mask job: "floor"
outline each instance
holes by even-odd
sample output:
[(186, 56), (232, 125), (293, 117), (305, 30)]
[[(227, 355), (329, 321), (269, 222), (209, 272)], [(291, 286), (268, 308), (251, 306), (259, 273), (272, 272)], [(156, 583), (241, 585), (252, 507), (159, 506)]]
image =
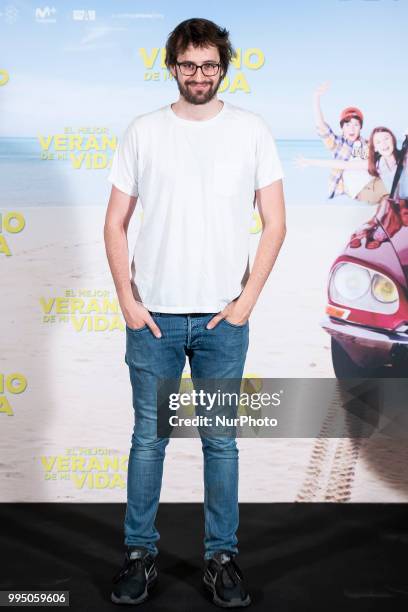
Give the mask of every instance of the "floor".
[[(326, 609), (348, 611), (406, 610), (408, 602), (408, 587), (407, 562), (401, 563), (408, 546), (407, 516), (408, 508), (403, 504), (338, 504), (334, 503), (254, 504), (240, 504), (239, 553), (237, 560), (244, 574), (254, 603), (247, 609), (285, 612)], [(1, 559), (0, 590), (64, 590), (70, 592), (70, 609), (75, 611), (112, 610), (119, 608), (110, 602), (110, 582), (123, 561), (123, 542), (122, 527), (125, 508), (124, 504), (10, 504), (0, 504), (0, 541)], [(149, 601), (138, 606), (139, 610), (186, 612), (216, 609), (201, 587), (203, 524), (202, 504), (191, 503), (160, 504), (157, 523), (161, 537), (158, 556), (159, 582)]]

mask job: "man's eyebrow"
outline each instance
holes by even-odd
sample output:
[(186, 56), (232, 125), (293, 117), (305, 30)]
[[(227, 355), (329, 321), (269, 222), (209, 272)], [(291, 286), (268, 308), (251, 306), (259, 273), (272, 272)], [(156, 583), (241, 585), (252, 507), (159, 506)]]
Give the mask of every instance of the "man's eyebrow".
[[(212, 59), (207, 59), (209, 60), (204, 60), (203, 63), (220, 63), (216, 61), (218, 60)], [(197, 63), (192, 60), (189, 60), (185, 59), (187, 60), (182, 60), (182, 62)]]

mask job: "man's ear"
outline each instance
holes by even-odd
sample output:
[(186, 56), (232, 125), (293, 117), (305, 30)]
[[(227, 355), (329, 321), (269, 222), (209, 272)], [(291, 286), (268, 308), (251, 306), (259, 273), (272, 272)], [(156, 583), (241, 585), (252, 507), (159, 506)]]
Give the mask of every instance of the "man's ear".
[(170, 65), (169, 67), (170, 71), (174, 78), (176, 75), (176, 69), (174, 65)]

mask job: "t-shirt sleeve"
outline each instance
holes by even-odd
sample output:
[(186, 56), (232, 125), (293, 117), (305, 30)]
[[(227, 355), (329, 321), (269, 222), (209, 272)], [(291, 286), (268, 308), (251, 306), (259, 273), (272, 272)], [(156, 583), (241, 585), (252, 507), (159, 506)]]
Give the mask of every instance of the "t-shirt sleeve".
[(135, 129), (131, 123), (125, 131), (113, 155), (111, 168), (107, 180), (114, 185), (120, 190), (131, 196), (138, 196), (137, 157), (137, 137)]
[(255, 190), (260, 189), (284, 177), (284, 175), (274, 138), (268, 125), (261, 116), (257, 116), (256, 139), (256, 156), (255, 179)]

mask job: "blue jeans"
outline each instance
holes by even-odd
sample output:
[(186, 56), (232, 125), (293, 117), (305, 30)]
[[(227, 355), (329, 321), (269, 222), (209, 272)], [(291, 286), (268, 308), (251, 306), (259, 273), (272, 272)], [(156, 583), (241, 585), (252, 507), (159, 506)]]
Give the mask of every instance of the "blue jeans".
[[(188, 356), (192, 378), (242, 378), (249, 339), (249, 322), (239, 326), (222, 319), (214, 329), (206, 329), (206, 325), (216, 313), (172, 314), (150, 312), (162, 334), (162, 338), (156, 338), (148, 326), (137, 329), (126, 328), (126, 350), (125, 361), (129, 367), (135, 420), (129, 457), (127, 483), (127, 504), (125, 522), (125, 545), (145, 546), (155, 557), (158, 553), (156, 543), (160, 537), (155, 525), (161, 490), (164, 458), (169, 438), (157, 438), (157, 378), (171, 378), (180, 380)], [(238, 450), (235, 437), (203, 437), (200, 432), (204, 461), (204, 511), (205, 521), (204, 558), (209, 559), (216, 550), (227, 550), (238, 554), (236, 531), (239, 523), (238, 494)]]

